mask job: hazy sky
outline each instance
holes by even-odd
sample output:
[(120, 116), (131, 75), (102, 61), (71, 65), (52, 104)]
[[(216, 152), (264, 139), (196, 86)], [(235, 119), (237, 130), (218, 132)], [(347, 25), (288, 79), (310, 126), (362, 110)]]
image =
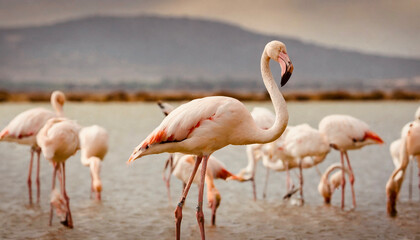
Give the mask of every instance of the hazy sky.
[(294, 0), (267, 0), (263, 1), (253, 0), (30, 0), (0, 0), (0, 27), (11, 26), (41, 25), (83, 16), (96, 15), (126, 15), (155, 14), (196, 17), (226, 21), (258, 32), (292, 36), (309, 42), (313, 42), (329, 46), (338, 47), (388, 55), (410, 56), (411, 57), (420, 58), (420, 0), (332, 0), (316, 1)]

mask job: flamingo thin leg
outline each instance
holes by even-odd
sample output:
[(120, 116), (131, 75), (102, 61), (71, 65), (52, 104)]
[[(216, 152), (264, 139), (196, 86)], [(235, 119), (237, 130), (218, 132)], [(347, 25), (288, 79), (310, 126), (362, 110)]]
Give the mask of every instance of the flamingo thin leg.
[(31, 157), (29, 167), (29, 169), (27, 181), (29, 197), (29, 204), (32, 204), (32, 182), (31, 178), (32, 170), (33, 160), (34, 150), (35, 149), (31, 148)]
[(62, 183), (61, 181), (62, 187), (61, 185), (62, 194), (65, 200), (66, 200), (66, 205), (67, 209), (66, 220), (61, 223), (67, 227), (72, 228), (73, 228), (73, 224), (71, 214), (69, 203), (69, 198), (66, 192), (65, 185), (65, 162), (61, 163), (62, 169)]
[[(52, 191), (54, 191), (55, 187), (56, 175), (58, 170), (59, 164), (55, 163), (53, 164), (54, 166), (52, 181)], [(49, 226), (53, 225), (52, 224), (53, 214), (53, 205), (54, 204), (50, 203), (50, 213)]]
[(200, 164), (202, 160), (202, 156), (197, 156), (197, 158), (192, 172), (190, 176), (187, 184), (184, 189), (183, 193), (179, 202), (175, 210), (174, 215), (175, 213), (176, 227), (176, 239), (178, 240), (180, 239), (180, 235), (182, 216), (182, 208), (184, 204), (186, 198), (188, 194), (188, 192), (190, 188), (196, 173)]
[(290, 174), (288, 166), (288, 162), (286, 161), (286, 184), (287, 191), (290, 191), (291, 190), (290, 181)]
[(40, 178), (39, 180), (40, 172), (40, 156), (41, 150), (39, 149), (36, 150), (37, 156), (37, 173), (36, 177), (37, 193), (37, 203), (41, 202), (40, 201)]
[(304, 203), (303, 190), (303, 183), (304, 185), (303, 176), (302, 160), (303, 159), (299, 159), (299, 172), (300, 188), (300, 195), (302, 203), (302, 204)]
[(409, 166), (410, 164), (409, 169), (409, 192), (408, 190), (409, 196), (409, 200), (413, 199), (412, 198), (412, 185), (413, 179), (412, 181), (413, 175), (413, 165), (409, 160)]
[(201, 236), (202, 240), (206, 239), (205, 238), (204, 220), (204, 216), (202, 208), (203, 208), (203, 195), (204, 187), (206, 172), (207, 165), (208, 159), (209, 156), (205, 155), (203, 158), (203, 162), (201, 172), (201, 180), (199, 188), (198, 201), (198, 203), (196, 215), (197, 221), (199, 225)]
[(263, 196), (264, 200), (266, 198), (266, 194), (268, 182), (269, 174), (270, 172), (268, 167), (265, 169), (267, 169), (266, 172), (266, 176), (264, 186), (263, 192)]
[(93, 176), (91, 172), (90, 176), (91, 174), (91, 182), (90, 195), (90, 199), (94, 198), (93, 197), (94, 191), (93, 180)]
[(345, 168), (344, 163), (344, 158), (343, 154), (344, 155), (342, 151), (340, 151), (341, 162), (342, 168), (342, 181), (341, 185), (342, 191), (342, 195), (341, 208), (344, 209), (345, 203), (345, 177), (344, 166)]
[[(350, 180), (351, 189), (352, 193), (353, 207), (356, 208), (356, 201), (354, 187), (354, 183), (355, 179), (354, 175), (349, 159), (347, 152), (347, 151), (343, 154), (345, 154), (348, 166), (350, 173), (349, 182)], [(343, 174), (344, 176), (344, 171)]]

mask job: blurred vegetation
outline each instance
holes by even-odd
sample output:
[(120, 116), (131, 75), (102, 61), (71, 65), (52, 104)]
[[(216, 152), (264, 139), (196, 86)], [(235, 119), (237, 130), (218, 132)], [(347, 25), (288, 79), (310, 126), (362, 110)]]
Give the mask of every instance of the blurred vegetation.
[[(191, 91), (170, 90), (160, 91), (135, 91), (113, 90), (85, 91), (78, 91), (68, 90), (63, 92), (65, 92), (67, 100), (77, 102), (125, 102), (148, 101), (156, 101), (160, 100), (167, 101), (182, 101), (209, 96), (227, 96), (235, 98), (242, 101), (266, 101), (270, 100), (268, 93), (261, 91), (229, 91), (225, 90), (205, 91), (201, 90)], [(313, 91), (309, 90), (303, 91), (288, 91), (282, 92), (287, 101), (321, 101), (366, 100), (420, 100), (420, 92), (396, 89), (397, 90), (387, 91), (375, 90), (367, 92), (345, 90), (325, 91)], [(50, 100), (51, 91), (9, 91), (0, 89), (0, 102), (41, 102)]]

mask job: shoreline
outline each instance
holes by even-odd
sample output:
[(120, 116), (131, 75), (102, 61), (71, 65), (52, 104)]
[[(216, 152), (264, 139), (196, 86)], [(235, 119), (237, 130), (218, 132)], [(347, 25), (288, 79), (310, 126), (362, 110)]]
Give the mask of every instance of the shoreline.
[[(141, 91), (110, 90), (106, 91), (64, 91), (68, 101), (81, 102), (152, 102), (161, 100), (164, 101), (185, 101), (208, 96), (219, 96), (217, 95), (232, 97), (242, 101), (266, 101), (270, 100), (269, 96), (267, 92), (235, 91), (179, 91), (173, 90), (151, 91)], [(287, 101), (347, 101), (370, 100), (380, 101), (381, 100), (398, 100), (413, 101), (420, 100), (420, 92), (416, 91), (398, 90), (387, 91), (375, 90), (367, 92), (342, 90), (324, 91), (315, 91), (307, 90), (305, 91), (286, 91), (282, 92), (284, 97)], [(50, 101), (50, 91), (22, 91), (10, 92), (6, 90), (0, 90), (0, 102), (43, 102)]]

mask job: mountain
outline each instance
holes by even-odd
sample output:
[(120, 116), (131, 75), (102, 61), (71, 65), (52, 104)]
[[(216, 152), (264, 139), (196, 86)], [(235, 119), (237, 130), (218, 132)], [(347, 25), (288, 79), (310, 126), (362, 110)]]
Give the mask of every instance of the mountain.
[[(398, 79), (401, 86), (408, 83), (420, 88), (418, 81), (420, 74), (420, 60), (381, 56), (328, 48), (286, 37), (258, 34), (230, 24), (205, 20), (151, 16), (125, 17), (111, 17), (97, 16), (63, 22), (52, 25), (35, 27), (0, 29), (0, 87), (30, 87), (55, 85), (105, 87), (120, 86), (124, 87), (165, 88), (193, 87), (200, 88), (252, 88), (263, 89), (260, 73), (260, 57), (265, 44), (275, 38), (285, 43), (295, 68), (292, 78), (287, 85), (293, 88), (317, 88), (364, 87), (381, 88), (387, 86), (393, 87), (393, 79)], [(275, 78), (279, 79), (280, 67), (272, 65)]]

